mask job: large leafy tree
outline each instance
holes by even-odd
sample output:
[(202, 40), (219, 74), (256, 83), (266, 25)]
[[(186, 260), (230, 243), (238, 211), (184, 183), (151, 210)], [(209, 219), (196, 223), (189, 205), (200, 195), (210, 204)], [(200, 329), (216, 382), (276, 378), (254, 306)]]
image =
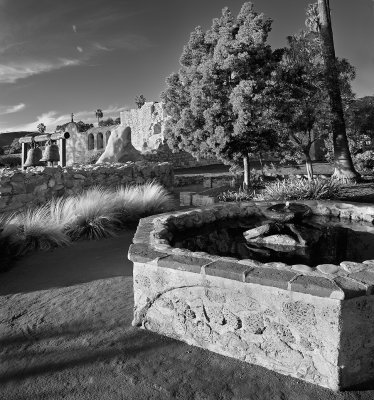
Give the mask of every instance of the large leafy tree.
[[(313, 172), (311, 154), (311, 148), (314, 143), (320, 143), (328, 137), (331, 123), (333, 117), (330, 110), (328, 94), (325, 83), (325, 71), (323, 59), (321, 53), (321, 43), (319, 35), (310, 31), (302, 31), (300, 34), (288, 37), (288, 45), (285, 50), (283, 58), (274, 76), (274, 95), (275, 112), (279, 125), (278, 129), (280, 133), (280, 150), (284, 160), (296, 160), (305, 159), (308, 178), (312, 180)], [(339, 81), (344, 101), (345, 108), (347, 108), (354, 97), (351, 88), (351, 82), (355, 75), (355, 69), (345, 60), (340, 58), (337, 62)]]
[[(245, 168), (249, 164), (249, 158), (274, 147), (276, 143), (276, 136), (271, 123), (271, 107), (269, 103), (271, 99), (271, 76), (281, 57), (281, 51), (273, 51), (267, 43), (267, 38), (271, 28), (271, 20), (255, 11), (251, 3), (245, 3), (237, 17), (233, 17), (228, 8), (222, 9), (222, 16), (213, 20), (211, 28), (205, 32), (199, 26), (193, 31), (180, 59), (181, 69), (166, 79), (167, 88), (161, 95), (166, 111), (170, 117), (165, 128), (165, 136), (170, 148), (186, 150), (194, 155), (215, 156), (228, 163), (237, 163), (243, 158)], [(245, 185), (248, 185), (248, 168), (245, 169)]]
[(335, 168), (333, 176), (334, 178), (345, 181), (357, 180), (359, 176), (353, 165), (348, 143), (344, 113), (339, 83), (338, 70), (336, 60), (330, 11), (329, 0), (318, 0), (318, 13), (317, 28), (321, 37), (322, 49), (325, 65), (325, 80), (327, 89), (329, 96), (331, 112), (332, 116), (331, 125), (333, 136), (334, 158)]

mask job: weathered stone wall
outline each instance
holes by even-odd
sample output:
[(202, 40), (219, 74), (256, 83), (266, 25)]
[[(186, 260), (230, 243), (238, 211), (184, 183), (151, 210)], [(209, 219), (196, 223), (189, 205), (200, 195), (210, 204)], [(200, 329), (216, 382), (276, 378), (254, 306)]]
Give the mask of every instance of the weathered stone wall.
[(147, 102), (139, 109), (124, 110), (120, 113), (121, 125), (125, 127), (130, 126), (132, 133), (132, 143), (137, 150), (141, 151), (145, 142), (149, 149), (155, 149), (163, 142), (165, 125), (167, 118), (167, 116), (163, 108), (162, 103), (154, 102)]
[(100, 127), (92, 128), (85, 132), (79, 132), (78, 126), (75, 122), (71, 122), (66, 126), (65, 131), (70, 133), (70, 138), (66, 140), (66, 164), (71, 165), (75, 163), (82, 164), (87, 163), (94, 154), (98, 152), (103, 152), (109, 139), (112, 130), (118, 126)]
[(201, 158), (198, 160), (189, 153), (185, 151), (173, 152), (170, 149), (167, 144), (164, 144), (159, 146), (157, 150), (148, 151), (143, 153), (142, 155), (145, 160), (152, 162), (169, 162), (176, 168), (181, 168), (201, 166), (216, 164), (221, 163), (215, 158)]
[(173, 153), (168, 146), (164, 144), (164, 135), (165, 125), (168, 118), (162, 103), (156, 102), (147, 102), (139, 109), (133, 109), (124, 111), (120, 113), (121, 122), (121, 126), (125, 127), (129, 126), (131, 129), (132, 139), (132, 143), (135, 148), (143, 153), (144, 158), (149, 161), (156, 162), (171, 162), (174, 167), (189, 167), (209, 165), (220, 163), (217, 159), (213, 158), (203, 159), (198, 160), (189, 153), (184, 151)]
[(54, 196), (59, 196), (76, 194), (83, 190), (93, 186), (113, 187), (134, 183), (141, 184), (153, 179), (157, 180), (166, 187), (173, 187), (173, 170), (170, 164), (166, 163), (151, 163), (137, 162), (133, 163), (129, 162), (124, 164), (114, 164), (75, 166), (62, 168), (60, 167), (42, 167), (28, 168), (26, 172), (16, 169), (0, 169), (0, 212), (6, 212), (44, 203)]
[[(263, 263), (250, 259), (239, 260), (170, 246), (174, 232), (222, 219), (254, 215), (263, 215), (263, 209), (274, 203), (266, 202), (244, 202), (233, 204), (221, 204), (202, 209), (197, 209), (166, 214), (141, 220), (129, 251), (129, 259), (134, 262), (134, 325), (157, 332), (218, 353), (263, 366), (278, 372), (336, 390), (349, 387), (370, 380), (374, 372), (373, 338), (374, 330), (374, 260), (359, 262), (343, 261), (340, 265), (324, 264), (313, 268), (306, 265), (289, 265), (278, 262)], [(322, 201), (306, 201), (316, 215), (327, 215), (350, 219), (360, 231), (373, 230), (371, 225), (363, 225), (360, 221), (374, 222), (374, 206), (369, 204), (356, 204)]]

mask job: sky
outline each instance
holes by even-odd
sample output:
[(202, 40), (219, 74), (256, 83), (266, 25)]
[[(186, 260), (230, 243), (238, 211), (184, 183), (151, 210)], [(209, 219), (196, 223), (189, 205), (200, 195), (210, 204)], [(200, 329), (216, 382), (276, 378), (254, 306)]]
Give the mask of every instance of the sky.
[[(135, 108), (134, 97), (142, 93), (148, 101), (158, 101), (161, 92), (165, 87), (165, 78), (179, 69), (179, 58), (192, 30), (198, 25), (205, 29), (210, 28), (213, 17), (219, 17), (223, 7), (228, 6), (236, 16), (244, 0), (18, 0), (0, 0), (0, 132), (20, 130), (34, 131), (41, 121), (47, 126), (47, 131), (53, 132), (57, 125), (70, 121), (70, 114), (74, 112), (76, 121), (95, 122), (95, 109), (102, 109), (105, 117), (118, 117), (121, 110)], [(353, 88), (358, 97), (374, 94), (374, 0), (330, 0), (336, 52), (337, 56), (347, 58), (356, 68), (357, 76), (353, 84)], [(304, 27), (305, 9), (312, 0), (253, 0), (256, 10), (273, 19), (272, 31), (268, 40), (274, 48), (284, 47), (287, 36), (298, 32)]]

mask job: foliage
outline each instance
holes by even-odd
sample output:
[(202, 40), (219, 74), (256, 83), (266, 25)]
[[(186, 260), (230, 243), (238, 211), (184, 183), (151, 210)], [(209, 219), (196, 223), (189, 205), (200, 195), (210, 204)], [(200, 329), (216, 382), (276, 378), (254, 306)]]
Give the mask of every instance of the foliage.
[[(13, 139), (10, 145), (9, 152), (9, 154), (16, 154), (21, 153), (22, 147), (20, 141), (19, 143), (19, 138), (21, 137), (17, 137)], [(39, 134), (39, 132), (19, 132), (25, 134), (21, 136), (29, 137), (33, 137)], [(16, 133), (20, 133), (18, 132), (13, 132)]]
[(271, 28), (271, 21), (262, 14), (255, 12), (251, 3), (245, 3), (237, 17), (233, 17), (227, 8), (223, 9), (221, 17), (213, 20), (212, 28), (205, 32), (199, 27), (193, 31), (180, 59), (181, 69), (166, 79), (167, 88), (161, 95), (166, 111), (171, 118), (167, 122), (165, 130), (166, 138), (170, 148), (186, 150), (194, 155), (215, 156), (229, 163), (239, 163), (242, 158), (274, 147), (276, 143), (276, 135), (270, 124), (269, 104), (270, 78), (281, 56), (280, 50), (273, 52), (266, 41)]
[(120, 188), (115, 191), (98, 187), (90, 189), (76, 196), (70, 196), (65, 198), (53, 199), (44, 205), (16, 213), (7, 217), (0, 215), (0, 255), (2, 264), (0, 270), (6, 269), (9, 265), (12, 258), (37, 249), (47, 250), (53, 247), (68, 245), (71, 240), (77, 240), (81, 238), (96, 239), (114, 236), (118, 230), (144, 216), (169, 210), (173, 207), (173, 199), (164, 188), (155, 182), (150, 182), (143, 185), (138, 185)]
[(6, 167), (13, 168), (21, 166), (21, 154), (7, 154), (9, 155), (4, 155), (0, 156), (0, 167)]
[[(302, 31), (300, 34), (288, 37), (288, 46), (285, 50), (282, 61), (273, 77), (274, 81), (275, 110), (280, 136), (280, 152), (282, 160), (299, 162), (304, 158), (306, 163), (309, 180), (313, 177), (312, 163), (310, 152), (312, 144), (327, 138), (329, 133), (331, 122), (331, 114), (328, 95), (325, 83), (325, 74), (319, 35), (312, 32)], [(351, 83), (355, 76), (355, 69), (345, 60), (337, 60), (339, 72), (339, 81), (346, 109), (353, 98)]]
[[(9, 222), (9, 224), (4, 228), (4, 232), (10, 236), (10, 243), (17, 246), (18, 250), (17, 256), (27, 253), (29, 251), (38, 249), (47, 250), (53, 247), (62, 246), (69, 244), (70, 240), (64, 231), (64, 226), (50, 223), (50, 214), (49, 207), (46, 205), (34, 209), (30, 209), (15, 215)], [(18, 229), (14, 229), (15, 225)]]
[(268, 201), (272, 200), (277, 201), (293, 200), (326, 199), (333, 199), (338, 197), (341, 192), (341, 186), (339, 182), (334, 180), (327, 180), (317, 179), (309, 180), (293, 178), (282, 180), (278, 180), (265, 185), (265, 189), (254, 197), (254, 200), (263, 200)]
[(227, 202), (231, 202), (236, 201), (234, 202), (248, 201), (252, 200), (255, 192), (251, 192), (245, 191), (244, 192), (240, 187), (238, 191), (233, 190), (229, 190), (222, 193), (218, 196), (218, 200), (220, 201)]
[(46, 127), (44, 123), (39, 123), (41, 124), (38, 124), (37, 128), (38, 132), (42, 134), (46, 131)]
[[(78, 121), (76, 124), (79, 132), (86, 132), (86, 131), (94, 126), (92, 123), (86, 123), (82, 121)], [(72, 122), (68, 122), (66, 123), (61, 125), (57, 125), (55, 130), (58, 131), (65, 131), (68, 124)]]
[(146, 99), (143, 94), (136, 96), (135, 99), (135, 103), (137, 106), (139, 110), (145, 103), (146, 101)]
[(109, 126), (116, 125), (120, 124), (120, 119), (119, 117), (114, 120), (114, 119), (110, 117), (105, 120), (101, 120), (99, 123), (99, 126)]
[(103, 113), (102, 109), (98, 109), (95, 111), (95, 115), (98, 121), (98, 125), (100, 120), (102, 117), (103, 119)]
[(364, 172), (373, 172), (374, 166), (374, 150), (367, 150), (362, 153), (358, 153), (353, 156), (353, 161), (355, 166), (359, 171)]
[(116, 229), (119, 227), (120, 221), (117, 215), (117, 211), (112, 193), (108, 190), (98, 187), (87, 190), (75, 198), (74, 207), (74, 217), (68, 224), (67, 233), (74, 239), (84, 237), (90, 239), (96, 239), (115, 236)]
[(129, 220), (135, 220), (141, 217), (153, 214), (157, 212), (160, 213), (172, 209), (173, 205), (173, 200), (170, 194), (161, 186), (155, 182), (150, 182), (143, 185), (120, 187), (116, 193), (116, 201), (119, 207), (122, 211), (122, 219), (126, 221)]

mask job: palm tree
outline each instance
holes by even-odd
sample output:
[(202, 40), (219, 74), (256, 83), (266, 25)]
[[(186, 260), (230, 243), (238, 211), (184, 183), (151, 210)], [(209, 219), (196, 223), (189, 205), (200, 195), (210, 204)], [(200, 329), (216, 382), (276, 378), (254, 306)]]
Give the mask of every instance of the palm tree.
[(39, 123), (41, 124), (38, 124), (37, 128), (39, 133), (43, 134), (46, 131), (46, 127), (44, 123)]
[(103, 111), (101, 109), (97, 109), (95, 113), (95, 115), (98, 120), (98, 127), (99, 125), (100, 119), (103, 118)]
[(323, 55), (325, 67), (326, 85), (328, 91), (332, 116), (332, 124), (335, 168), (333, 178), (343, 181), (355, 181), (360, 177), (354, 168), (348, 144), (345, 122), (337, 69), (336, 64), (336, 60), (331, 22), (329, 0), (318, 0), (318, 11), (319, 17), (318, 26), (321, 38)]

